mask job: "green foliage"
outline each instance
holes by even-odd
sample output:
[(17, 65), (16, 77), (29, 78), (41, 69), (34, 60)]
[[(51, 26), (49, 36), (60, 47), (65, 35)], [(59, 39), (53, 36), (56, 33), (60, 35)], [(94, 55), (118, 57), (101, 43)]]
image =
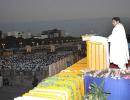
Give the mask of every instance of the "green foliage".
[[(90, 88), (92, 89), (90, 89), (88, 95), (87, 93), (88, 98), (91, 94), (92, 97), (92, 100), (107, 100), (108, 93), (109, 95), (110, 93), (103, 91), (104, 82), (103, 80), (100, 86), (99, 84), (99, 86), (95, 83), (90, 84)], [(90, 99), (90, 98), (89, 97), (89, 99)]]

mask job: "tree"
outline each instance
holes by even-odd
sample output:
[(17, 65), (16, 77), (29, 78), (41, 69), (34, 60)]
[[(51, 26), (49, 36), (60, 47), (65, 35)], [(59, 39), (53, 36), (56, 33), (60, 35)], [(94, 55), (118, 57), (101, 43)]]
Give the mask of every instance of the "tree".
[(0, 40), (2, 37), (2, 30), (0, 30)]

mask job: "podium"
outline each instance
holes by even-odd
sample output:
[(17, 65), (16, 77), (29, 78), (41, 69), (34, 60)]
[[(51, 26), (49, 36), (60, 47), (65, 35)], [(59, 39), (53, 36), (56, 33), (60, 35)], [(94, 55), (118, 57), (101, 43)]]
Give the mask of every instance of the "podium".
[(108, 68), (109, 66), (108, 47), (108, 43), (106, 38), (105, 37), (97, 36), (82, 36), (83, 41), (86, 41), (86, 47), (87, 61), (87, 65), (90, 71), (91, 70), (103, 70)]

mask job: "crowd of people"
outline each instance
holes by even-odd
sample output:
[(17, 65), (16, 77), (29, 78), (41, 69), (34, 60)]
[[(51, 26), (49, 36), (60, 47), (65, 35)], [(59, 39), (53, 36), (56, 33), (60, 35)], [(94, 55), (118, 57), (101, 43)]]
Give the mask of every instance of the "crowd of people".
[(67, 56), (68, 55), (72, 54), (72, 51), (59, 51), (61, 52), (52, 53), (54, 54), (50, 53), (48, 54), (45, 52), (36, 53), (32, 54), (19, 55), (15, 55), (8, 57), (0, 57), (0, 69), (8, 70), (9, 69), (13, 69), (17, 71), (26, 71), (41, 70), (47, 70), (47, 66)]
[[(18, 77), (19, 81), (22, 81), (24, 79), (25, 81), (25, 77), (31, 77), (31, 80), (36, 75), (37, 77), (41, 77), (41, 79), (49, 76), (50, 74), (49, 75), (50, 70), (52, 75), (53, 74), (55, 74), (60, 71), (60, 70), (69, 66), (75, 62), (72, 61), (76, 61), (79, 57), (76, 56), (79, 55), (79, 51), (76, 45), (71, 45), (68, 47), (64, 46), (58, 46), (58, 49), (56, 46), (56, 50), (52, 52), (48, 50), (38, 50), (37, 52), (33, 50), (29, 53), (22, 52), (18, 53), (15, 53), (14, 55), (7, 57), (0, 56), (0, 72), (3, 77), (3, 81), (4, 79), (8, 80), (7, 79), (12, 81), (12, 80), (16, 81)], [(73, 60), (69, 62), (66, 61), (64, 64), (65, 67), (61, 68), (59, 68), (61, 66), (63, 65), (57, 63), (65, 62), (63, 60), (71, 56), (75, 56)], [(58, 69), (59, 71), (55, 71), (55, 73), (52, 71), (54, 69), (52, 65), (56, 65), (59, 64)], [(50, 68), (50, 66), (52, 66), (51, 70)], [(35, 80), (36, 78), (36, 77), (34, 78)], [(34, 80), (33, 82), (35, 83)]]

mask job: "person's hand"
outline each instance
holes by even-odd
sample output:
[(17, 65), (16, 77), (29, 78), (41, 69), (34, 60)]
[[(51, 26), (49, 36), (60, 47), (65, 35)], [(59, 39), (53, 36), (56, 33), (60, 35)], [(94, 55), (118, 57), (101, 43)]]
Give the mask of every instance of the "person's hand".
[(90, 40), (90, 39), (92, 35), (91, 34), (87, 34), (82, 36), (83, 41), (87, 41)]

